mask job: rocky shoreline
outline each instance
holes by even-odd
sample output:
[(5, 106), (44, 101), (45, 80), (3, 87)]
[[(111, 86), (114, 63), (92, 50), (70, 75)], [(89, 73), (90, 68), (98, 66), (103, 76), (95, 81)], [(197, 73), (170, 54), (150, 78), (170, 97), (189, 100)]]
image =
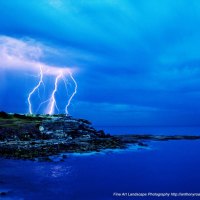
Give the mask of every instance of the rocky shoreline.
[[(109, 134), (105, 134), (103, 130), (98, 130), (94, 129), (89, 121), (84, 119), (75, 119), (70, 116), (62, 115), (31, 115), (9, 114), (4, 112), (0, 112), (0, 157), (23, 159), (39, 160), (51, 161), (50, 156), (55, 155), (59, 155), (63, 153), (73, 153), (94, 152), (98, 152), (107, 149), (124, 149), (128, 147), (128, 145), (133, 144), (141, 146), (148, 146), (146, 142), (154, 140), (159, 141), (191, 139), (200, 139), (200, 136), (165, 136), (143, 135), (124, 135), (112, 136)], [(61, 159), (62, 160), (67, 156), (63, 155)]]
[(48, 160), (48, 156), (55, 155), (62, 153), (72, 153), (91, 152), (95, 151), (98, 152), (103, 149), (107, 149), (126, 148), (125, 144), (118, 138), (106, 134), (101, 130), (98, 131), (93, 128), (91, 124), (88, 120), (80, 119), (76, 119), (69, 116), (63, 115), (38, 115), (34, 116), (15, 114), (8, 114), (4, 112), (0, 112), (0, 156), (8, 158), (34, 159), (42, 157)]

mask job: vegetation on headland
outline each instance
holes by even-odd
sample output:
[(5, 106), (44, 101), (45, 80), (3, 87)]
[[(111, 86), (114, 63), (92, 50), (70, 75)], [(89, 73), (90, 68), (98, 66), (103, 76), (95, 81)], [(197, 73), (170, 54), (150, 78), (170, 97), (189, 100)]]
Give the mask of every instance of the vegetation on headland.
[(62, 114), (56, 115), (33, 115), (13, 114), (9, 114), (4, 112), (0, 112), (0, 156), (11, 158), (32, 159), (34, 160), (40, 158), (47, 160), (49, 160), (49, 156), (64, 153), (71, 153), (75, 152), (79, 153), (86, 152), (98, 152), (105, 149), (119, 149), (117, 148), (125, 149), (130, 144), (135, 144), (141, 146), (148, 146), (143, 142), (154, 140), (161, 141), (187, 139), (200, 139), (200, 136), (166, 136), (144, 135), (124, 135), (112, 136), (108, 134), (105, 134), (103, 130), (97, 130), (93, 128), (90, 121), (83, 119), (77, 119)]

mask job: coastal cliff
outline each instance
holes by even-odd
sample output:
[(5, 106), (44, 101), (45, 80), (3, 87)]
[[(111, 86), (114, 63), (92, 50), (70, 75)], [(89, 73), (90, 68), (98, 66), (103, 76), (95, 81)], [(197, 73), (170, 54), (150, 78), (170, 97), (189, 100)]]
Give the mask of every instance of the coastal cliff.
[(200, 136), (164, 136), (142, 135), (124, 135), (112, 136), (109, 134), (105, 134), (103, 130), (96, 130), (88, 120), (82, 119), (76, 119), (70, 116), (60, 114), (58, 115), (32, 115), (10, 114), (4, 112), (0, 112), (0, 156), (11, 158), (30, 159), (34, 160), (40, 158), (47, 160), (49, 160), (49, 156), (64, 153), (98, 152), (107, 149), (125, 149), (128, 145), (133, 144), (141, 146), (147, 146), (146, 141), (156, 140), (159, 141), (186, 139), (200, 139)]
[(125, 146), (119, 139), (104, 133), (104, 131), (100, 130), (98, 131), (94, 129), (89, 121), (84, 119), (76, 119), (69, 116), (63, 115), (38, 115), (34, 116), (15, 114), (8, 114), (4, 112), (0, 112), (0, 155), (6, 157), (11, 157), (29, 159), (33, 159), (39, 157), (45, 157), (56, 154), (61, 153), (84, 152), (99, 151), (103, 149), (112, 148), (125, 148)]

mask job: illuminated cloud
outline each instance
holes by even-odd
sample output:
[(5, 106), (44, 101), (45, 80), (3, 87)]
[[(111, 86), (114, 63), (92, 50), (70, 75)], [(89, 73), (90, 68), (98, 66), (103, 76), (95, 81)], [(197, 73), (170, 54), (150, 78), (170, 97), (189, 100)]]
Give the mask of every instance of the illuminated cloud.
[[(47, 113), (51, 114), (55, 114), (55, 105), (57, 108), (56, 98), (55, 93), (57, 92), (59, 84), (57, 80), (61, 78), (63, 79), (68, 76), (76, 83), (72, 76), (72, 72), (76, 69), (67, 67), (62, 67), (50, 65), (41, 61), (44, 56), (45, 58), (45, 53), (51, 52), (49, 53), (55, 52), (55, 50), (29, 39), (23, 40), (18, 39), (5, 36), (0, 36), (0, 58), (1, 56), (0, 65), (1, 74), (2, 74), (2, 70), (5, 71), (11, 70), (11, 72), (16, 71), (20, 71), (27, 72), (31, 75), (33, 75), (39, 71), (39, 80), (37, 84), (32, 88), (28, 94), (27, 99), (29, 111), (30, 114), (35, 114), (35, 109), (33, 112), (33, 105), (32, 100), (35, 94), (40, 92), (38, 91), (43, 84), (44, 87), (48, 86), (43, 80), (43, 76), (54, 76), (57, 78), (51, 81), (54, 83), (55, 81), (55, 87), (50, 98), (44, 101), (46, 103), (48, 103), (47, 107), (49, 107)], [(71, 101), (72, 100), (77, 89), (77, 84), (75, 88), (75, 93), (73, 92), (70, 96), (69, 94), (69, 99), (65, 99), (66, 102), (66, 114), (68, 114), (68, 109), (67, 109), (70, 105)], [(43, 101), (41, 103), (41, 98), (37, 100), (40, 104), (43, 104)], [(47, 111), (42, 111), (43, 114)], [(15, 86), (12, 87), (15, 88)]]
[(38, 72), (41, 66), (42, 66), (43, 70), (44, 70), (44, 74), (51, 75), (57, 75), (61, 72), (64, 74), (68, 74), (70, 70), (72, 73), (74, 69), (73, 69), (69, 67), (61, 67), (53, 65), (50, 65), (41, 61), (42, 58), (45, 57), (45, 53), (52, 52), (56, 51), (55, 50), (51, 48), (36, 42), (33, 40), (27, 39), (29, 40), (21, 40), (14, 38), (6, 36), (0, 36), (0, 69), (4, 69), (22, 70), (27, 71)]

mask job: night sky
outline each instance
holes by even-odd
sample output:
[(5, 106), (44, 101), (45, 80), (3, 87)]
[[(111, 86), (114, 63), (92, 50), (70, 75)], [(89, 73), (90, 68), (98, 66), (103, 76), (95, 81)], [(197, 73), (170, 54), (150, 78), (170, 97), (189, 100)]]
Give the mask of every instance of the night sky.
[[(67, 68), (71, 69), (78, 85), (78, 90), (72, 101), (69, 111), (72, 116), (85, 118), (91, 120), (97, 125), (109, 125), (166, 126), (187, 126), (200, 125), (200, 0), (195, 0), (100, 0), (0, 0), (0, 110), (11, 112), (28, 113), (27, 95), (38, 82), (38, 65), (60, 69)], [(45, 77), (45, 87), (42, 86), (32, 99), (35, 113), (39, 103), (43, 100), (47, 99), (53, 87), (55, 76), (48, 73)], [(62, 82), (56, 97), (58, 106), (62, 114), (68, 97)], [(73, 90), (73, 82), (69, 80), (69, 95)], [(39, 112), (43, 113), (45, 108), (41, 107)]]

